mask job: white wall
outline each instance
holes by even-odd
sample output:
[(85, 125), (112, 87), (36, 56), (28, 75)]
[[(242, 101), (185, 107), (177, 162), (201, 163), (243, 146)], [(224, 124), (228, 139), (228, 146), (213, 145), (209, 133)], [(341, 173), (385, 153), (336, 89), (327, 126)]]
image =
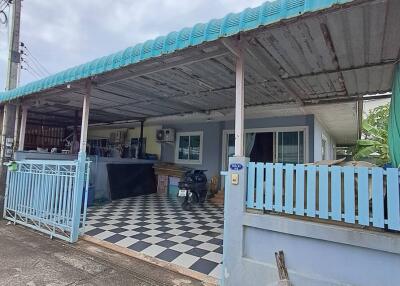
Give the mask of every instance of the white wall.
[(325, 138), (326, 140), (326, 160), (332, 160), (336, 159), (336, 143), (333, 137), (329, 134), (325, 128), (321, 123), (315, 116), (314, 118), (314, 161), (318, 161), (322, 160), (322, 139)]

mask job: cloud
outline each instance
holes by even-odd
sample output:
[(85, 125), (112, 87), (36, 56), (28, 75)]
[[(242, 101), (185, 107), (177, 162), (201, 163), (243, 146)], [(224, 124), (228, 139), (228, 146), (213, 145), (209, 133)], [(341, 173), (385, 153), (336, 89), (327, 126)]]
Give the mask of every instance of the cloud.
[[(36, 0), (23, 1), (21, 24), (21, 41), (25, 43), (36, 58), (52, 73), (62, 70), (117, 51), (144, 41), (185, 27), (189, 27), (199, 22), (206, 22), (213, 18), (220, 18), (231, 12), (238, 12), (248, 7), (253, 7), (261, 4), (265, 0), (193, 0), (189, 1), (167, 0), (148, 0), (144, 1), (120, 0), (68, 0), (54, 0), (50, 1)], [(7, 52), (7, 31), (3, 25), (0, 29), (0, 90), (4, 89)], [(21, 75), (21, 84), (25, 84), (38, 78), (24, 70)]]

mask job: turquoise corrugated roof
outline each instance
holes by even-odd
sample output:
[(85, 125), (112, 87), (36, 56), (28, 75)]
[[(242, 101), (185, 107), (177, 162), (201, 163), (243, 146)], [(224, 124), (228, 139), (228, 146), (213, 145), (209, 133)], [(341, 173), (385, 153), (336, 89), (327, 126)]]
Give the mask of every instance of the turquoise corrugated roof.
[(206, 42), (213, 41), (222, 37), (232, 36), (241, 32), (250, 30), (302, 14), (331, 7), (333, 5), (353, 1), (351, 0), (277, 0), (272, 2), (266, 2), (261, 6), (254, 8), (249, 8), (239, 13), (231, 13), (221, 19), (214, 19), (205, 24), (197, 24), (191, 28), (185, 28), (178, 32), (172, 32), (165, 36), (161, 36), (153, 40), (149, 40), (124, 50), (60, 72), (40, 80), (25, 85), (9, 91), (0, 92), (0, 102), (4, 102), (33, 93), (78, 80), (113, 70), (145, 60), (167, 54)]

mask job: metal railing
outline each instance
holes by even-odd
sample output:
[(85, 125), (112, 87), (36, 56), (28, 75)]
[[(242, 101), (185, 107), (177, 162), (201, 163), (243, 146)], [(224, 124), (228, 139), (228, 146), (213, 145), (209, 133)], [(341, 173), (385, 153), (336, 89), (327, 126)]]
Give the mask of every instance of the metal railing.
[(389, 168), (391, 169), (344, 166), (346, 167), (334, 166), (330, 167), (326, 166), (302, 165), (262, 163), (249, 162), (248, 166), (246, 204), (247, 208), (293, 215), (317, 218), (380, 228), (387, 228), (391, 230), (400, 230), (399, 169)]
[[(88, 190), (90, 166), (90, 161), (82, 164), (77, 161), (34, 160), (15, 161), (15, 169), (8, 167), (5, 201), (3, 217), (15, 223), (21, 224), (58, 238), (71, 242), (77, 241), (78, 233), (85, 225)], [(83, 165), (85, 176), (78, 176), (82, 168)], [(84, 182), (78, 183), (83, 178)], [(82, 190), (77, 186), (83, 186)]]

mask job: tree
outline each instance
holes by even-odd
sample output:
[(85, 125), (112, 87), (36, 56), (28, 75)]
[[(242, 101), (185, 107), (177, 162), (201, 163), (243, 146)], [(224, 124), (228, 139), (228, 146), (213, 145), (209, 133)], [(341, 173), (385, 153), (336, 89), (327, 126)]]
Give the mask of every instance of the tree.
[(388, 141), (388, 121), (390, 104), (389, 103), (378, 107), (372, 110), (362, 124), (363, 139), (357, 141), (356, 152), (354, 156), (354, 160), (370, 159), (378, 165), (383, 165), (386, 163), (390, 162), (389, 154)]

